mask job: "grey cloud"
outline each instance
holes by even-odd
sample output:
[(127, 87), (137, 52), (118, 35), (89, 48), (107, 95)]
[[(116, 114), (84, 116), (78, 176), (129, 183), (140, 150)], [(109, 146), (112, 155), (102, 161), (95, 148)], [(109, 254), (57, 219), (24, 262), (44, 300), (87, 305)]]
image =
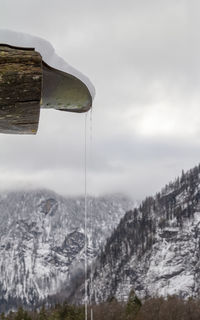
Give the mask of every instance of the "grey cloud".
[[(187, 169), (199, 162), (199, 124), (200, 112), (198, 107), (200, 98), (199, 89), (199, 54), (200, 48), (198, 31), (200, 26), (198, 14), (200, 4), (196, 1), (168, 1), (100, 0), (78, 0), (74, 1), (62, 0), (56, 2), (52, 0), (18, 0), (14, 2), (10, 0), (0, 0), (0, 27), (32, 33), (45, 38), (53, 44), (57, 52), (76, 68), (90, 77), (96, 88), (96, 95), (93, 113), (93, 160), (89, 171), (90, 191), (94, 193), (118, 191), (124, 191), (138, 198), (157, 191), (166, 182), (179, 174), (182, 168)], [(0, 176), (4, 185), (31, 183), (44, 185), (63, 193), (83, 193), (84, 177), (83, 173), (84, 161), (84, 115), (63, 114), (58, 112), (42, 111), (39, 134), (35, 137), (0, 136)], [(173, 120), (176, 114), (177, 130), (163, 134), (153, 135), (143, 134), (139, 131), (141, 120), (150, 114), (156, 104), (158, 108), (158, 113), (162, 115), (162, 106), (164, 102), (166, 121)], [(90, 122), (88, 118), (88, 142), (90, 139)], [(154, 123), (159, 126), (159, 118)]]

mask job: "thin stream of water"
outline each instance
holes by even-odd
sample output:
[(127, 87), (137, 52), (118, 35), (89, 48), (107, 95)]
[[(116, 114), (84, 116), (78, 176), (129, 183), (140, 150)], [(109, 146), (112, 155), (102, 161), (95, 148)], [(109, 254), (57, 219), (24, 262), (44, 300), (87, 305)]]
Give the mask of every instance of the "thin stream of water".
[[(92, 110), (91, 108), (90, 115), (90, 122), (89, 133), (90, 137), (89, 144), (88, 146), (87, 131), (87, 112), (85, 115), (85, 161), (84, 165), (85, 169), (85, 217), (84, 215), (85, 223), (85, 250), (84, 248), (85, 254), (85, 320), (89, 319), (88, 318), (88, 301), (89, 299), (90, 307), (90, 320), (93, 320), (92, 298), (93, 290), (93, 261), (91, 261), (90, 283), (90, 296), (88, 297), (87, 286), (87, 282), (88, 260), (88, 251), (87, 253), (88, 245), (88, 218), (90, 218), (90, 231), (93, 236), (93, 223), (92, 202), (92, 197), (88, 203), (88, 199), (89, 201), (88, 194), (88, 164), (90, 168), (91, 169), (93, 157), (92, 150), (92, 142), (93, 144), (92, 137)], [(92, 253), (93, 251), (93, 245), (92, 240), (90, 244), (91, 248)], [(88, 148), (89, 150), (89, 164), (88, 161)]]
[(85, 240), (85, 249), (84, 247), (85, 255), (85, 320), (87, 320), (88, 316), (88, 304), (87, 285), (87, 270), (88, 266), (87, 255), (87, 218), (87, 112), (85, 115), (85, 148), (84, 153), (85, 151), (85, 157), (84, 162), (85, 160), (84, 166), (84, 170), (85, 188), (85, 213), (84, 218), (85, 226), (84, 224)]
[[(90, 174), (91, 172), (93, 160), (93, 131), (92, 112), (92, 108), (90, 111)], [(93, 256), (91, 262), (90, 279), (90, 306), (91, 310), (90, 319), (93, 320), (93, 311), (92, 304), (93, 286)], [(91, 234), (93, 235), (94, 230), (93, 225), (94, 221), (93, 220), (92, 203), (92, 199), (91, 198), (90, 205), (90, 212), (91, 230)], [(91, 250), (93, 253), (93, 243), (91, 240)], [(93, 241), (93, 237), (92, 235), (92, 239)]]

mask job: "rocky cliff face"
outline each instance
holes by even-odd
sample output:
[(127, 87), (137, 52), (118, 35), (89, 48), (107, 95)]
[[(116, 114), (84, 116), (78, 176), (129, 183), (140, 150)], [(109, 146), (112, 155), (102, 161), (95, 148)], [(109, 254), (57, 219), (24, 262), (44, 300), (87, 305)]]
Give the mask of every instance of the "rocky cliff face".
[[(26, 305), (34, 305), (49, 296), (58, 293), (62, 287), (67, 285), (76, 274), (81, 274), (83, 269), (85, 234), (84, 233), (84, 198), (65, 198), (47, 190), (23, 192), (23, 191), (0, 194), (0, 310), (13, 308), (19, 303)], [(93, 259), (98, 253), (106, 239), (117, 225), (127, 209), (131, 207), (131, 203), (126, 197), (114, 195), (105, 197), (96, 198), (88, 197), (88, 219), (87, 248), (89, 260)]]
[(183, 172), (181, 177), (168, 185), (159, 193), (154, 197), (148, 197), (137, 209), (127, 212), (120, 222), (117, 228), (109, 239), (97, 260), (95, 269), (93, 275), (93, 287), (88, 283), (90, 293), (93, 299), (97, 302), (104, 301), (113, 296), (121, 300), (127, 299), (130, 289), (134, 288), (139, 297), (162, 295), (175, 294), (185, 297), (200, 295), (200, 165), (185, 173)]

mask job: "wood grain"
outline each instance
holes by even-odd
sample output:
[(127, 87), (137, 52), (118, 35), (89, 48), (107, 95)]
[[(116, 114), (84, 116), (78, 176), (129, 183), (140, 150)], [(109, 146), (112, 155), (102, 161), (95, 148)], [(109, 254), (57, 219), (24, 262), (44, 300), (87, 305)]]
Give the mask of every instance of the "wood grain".
[(39, 53), (38, 53), (32, 49), (20, 49), (3, 45), (0, 45), (0, 133), (35, 134), (38, 128), (40, 109), (40, 105), (42, 86), (42, 59)]

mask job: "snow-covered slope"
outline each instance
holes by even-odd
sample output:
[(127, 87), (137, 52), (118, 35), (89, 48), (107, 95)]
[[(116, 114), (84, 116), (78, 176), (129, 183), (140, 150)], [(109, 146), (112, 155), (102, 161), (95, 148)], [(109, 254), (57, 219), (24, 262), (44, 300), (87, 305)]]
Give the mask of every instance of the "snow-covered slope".
[[(25, 305), (33, 305), (50, 295), (58, 293), (62, 287), (68, 284), (71, 277), (76, 273), (80, 273), (83, 267), (85, 234), (84, 233), (84, 197), (68, 198), (62, 197), (48, 190), (27, 191), (22, 191), (0, 194), (0, 305), (1, 310), (15, 307), (17, 303), (22, 303)], [(120, 218), (124, 215), (126, 210), (132, 206), (131, 201), (124, 197), (119, 195), (114, 195), (97, 198), (88, 197), (88, 255), (89, 259), (94, 258), (98, 253), (101, 246), (105, 243), (105, 239), (110, 235), (113, 229), (119, 222)]]
[(94, 273), (94, 288), (89, 287), (94, 300), (98, 302), (102, 301), (106, 301), (109, 297), (114, 296), (121, 300), (127, 299), (129, 293), (131, 288), (135, 289), (137, 295), (141, 298), (148, 296), (166, 296), (169, 294), (176, 294), (185, 298), (191, 296), (200, 296), (200, 165), (185, 173), (183, 172), (181, 177), (168, 185), (159, 193), (154, 197), (149, 197), (141, 204), (139, 208), (132, 211), (127, 212), (120, 222), (117, 228), (107, 242), (105, 248), (102, 252), (97, 261)]

